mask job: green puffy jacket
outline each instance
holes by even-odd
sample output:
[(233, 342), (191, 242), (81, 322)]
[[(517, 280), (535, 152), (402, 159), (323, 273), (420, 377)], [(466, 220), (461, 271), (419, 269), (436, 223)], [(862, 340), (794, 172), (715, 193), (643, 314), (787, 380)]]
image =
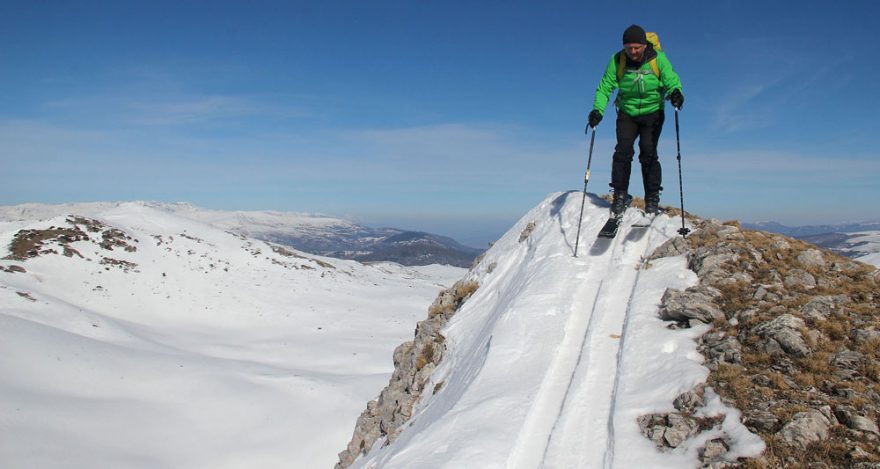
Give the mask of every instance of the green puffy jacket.
[(629, 67), (632, 63), (628, 61), (623, 75), (618, 82), (617, 73), (619, 54), (625, 54), (621, 51), (613, 55), (597, 88), (593, 108), (603, 114), (610, 98), (615, 89), (619, 89), (616, 101), (617, 107), (630, 116), (639, 116), (652, 113), (663, 108), (663, 101), (668, 93), (682, 88), (680, 79), (663, 51), (655, 51), (649, 46), (646, 57), (656, 54), (656, 64), (660, 72), (659, 79), (654, 73), (648, 59), (637, 69)]

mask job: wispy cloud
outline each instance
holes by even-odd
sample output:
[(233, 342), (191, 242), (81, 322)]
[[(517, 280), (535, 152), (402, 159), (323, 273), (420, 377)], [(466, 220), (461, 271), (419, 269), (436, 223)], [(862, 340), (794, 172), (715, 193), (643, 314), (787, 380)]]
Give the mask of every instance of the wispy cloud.
[(861, 158), (848, 155), (840, 155), (818, 156), (792, 152), (765, 150), (747, 150), (743, 151), (696, 151), (691, 153), (687, 161), (689, 169), (719, 174), (730, 173), (749, 173), (757, 177), (763, 174), (776, 178), (797, 178), (802, 179), (806, 176), (825, 179), (839, 177), (855, 178), (880, 176), (880, 161), (872, 157)]
[(706, 108), (710, 114), (711, 129), (722, 134), (732, 134), (740, 131), (785, 125), (785, 116), (798, 109), (809, 109), (826, 91), (831, 76), (835, 81), (844, 80), (847, 75), (845, 64), (852, 60), (852, 53), (841, 53), (832, 60), (818, 60), (810, 54), (781, 54), (778, 50), (778, 43), (786, 41), (797, 43), (796, 38), (783, 38), (767, 36), (746, 38), (720, 46), (720, 60), (714, 73), (726, 75), (709, 83), (726, 84), (726, 87), (712, 87), (706, 95)]
[(50, 102), (45, 105), (55, 120), (72, 119), (81, 123), (111, 121), (118, 125), (135, 125), (178, 126), (228, 121), (241, 121), (252, 118), (289, 119), (306, 117), (310, 114), (305, 107), (286, 103), (278, 97), (254, 95), (250, 96), (168, 93), (154, 93), (142, 95), (133, 95), (123, 92), (111, 92), (96, 95), (71, 97)]

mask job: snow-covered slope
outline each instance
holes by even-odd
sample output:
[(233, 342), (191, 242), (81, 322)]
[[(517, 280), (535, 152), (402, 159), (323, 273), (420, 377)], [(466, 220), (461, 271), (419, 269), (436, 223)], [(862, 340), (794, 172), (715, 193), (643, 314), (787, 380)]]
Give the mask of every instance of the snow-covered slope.
[[(0, 465), (4, 468), (158, 468), (291, 468), (330, 467), (363, 403), (386, 384), (392, 368), (389, 351), (408, 336), (439, 290), (465, 274), (463, 269), (443, 267), (406, 268), (392, 264), (363, 265), (356, 262), (316, 257), (237, 235), (143, 203), (74, 205), (5, 208), (0, 234), (0, 302)], [(8, 258), (7, 246), (20, 248)], [(16, 233), (30, 229), (30, 239)]]
[[(293, 212), (269, 211), (227, 211), (211, 210), (184, 203), (135, 202), (136, 204), (253, 238), (285, 245), (308, 252), (326, 256), (368, 262), (391, 261), (405, 265), (418, 265), (441, 264), (469, 267), (482, 250), (464, 246), (450, 238), (427, 233), (407, 231), (393, 228), (373, 228), (360, 225), (341, 219), (323, 215)], [(98, 213), (120, 205), (121, 203), (102, 202), (60, 205), (32, 204), (0, 207), (0, 221), (55, 217), (70, 213), (86, 215)]]
[(381, 439), (352, 466), (360, 468), (677, 468), (698, 466), (698, 451), (707, 440), (724, 435), (731, 443), (730, 458), (759, 454), (764, 444), (740, 423), (738, 412), (723, 405), (716, 395), (700, 413), (724, 417), (720, 425), (682, 444), (674, 451), (662, 454), (639, 430), (638, 417), (649, 413), (673, 411), (673, 399), (705, 380), (708, 373), (692, 339), (706, 331), (706, 326), (674, 330), (658, 317), (658, 306), (666, 287), (683, 289), (698, 282), (682, 257), (662, 258), (646, 264), (645, 257), (676, 234), (682, 220), (661, 215), (646, 229), (632, 228), (643, 216), (633, 209), (626, 214), (620, 235), (614, 240), (596, 240), (596, 234), (607, 217), (608, 203), (590, 195), (584, 214), (579, 257), (573, 257), (581, 194), (571, 192), (552, 195), (521, 219), (467, 276), (481, 285), (443, 329), (447, 348), (442, 362), (423, 388), (436, 390), (423, 395), (407, 427), (391, 445)]

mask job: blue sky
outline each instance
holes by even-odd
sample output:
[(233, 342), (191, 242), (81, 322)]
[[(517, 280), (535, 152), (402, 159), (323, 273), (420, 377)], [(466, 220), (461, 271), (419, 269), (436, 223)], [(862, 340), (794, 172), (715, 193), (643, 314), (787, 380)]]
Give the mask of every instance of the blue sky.
[[(582, 130), (599, 79), (625, 28), (634, 22), (657, 32), (684, 85), (685, 105), (680, 116), (686, 209), (703, 216), (750, 221), (774, 220), (795, 225), (880, 218), (876, 134), (878, 127), (876, 2), (771, 2), (723, 1), (703, 2), (331, 1), (313, 2), (1, 1), (0, 11), (0, 204), (113, 200), (185, 201), (213, 209), (270, 209), (326, 213), (370, 224), (433, 231), (479, 246), (499, 235), (549, 192), (581, 189), (588, 141)], [(606, 193), (614, 142), (613, 118), (599, 125), (589, 191)], [(660, 146), (665, 189), (662, 203), (678, 205), (674, 126), (670, 113)], [(630, 187), (641, 196), (641, 182), (636, 162)]]

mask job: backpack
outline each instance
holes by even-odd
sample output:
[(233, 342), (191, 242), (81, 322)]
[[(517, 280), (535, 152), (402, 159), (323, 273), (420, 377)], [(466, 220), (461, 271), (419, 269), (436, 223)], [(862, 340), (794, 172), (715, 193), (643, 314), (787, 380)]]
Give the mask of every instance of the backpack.
[[(617, 77), (618, 81), (622, 78), (625, 72), (627, 57), (624, 51), (620, 52), (617, 68)], [(646, 35), (647, 39), (653, 46), (656, 51), (660, 52), (662, 50), (658, 35), (654, 32), (647, 32)], [(656, 61), (656, 56), (648, 62), (654, 74), (660, 79), (660, 71)]]

